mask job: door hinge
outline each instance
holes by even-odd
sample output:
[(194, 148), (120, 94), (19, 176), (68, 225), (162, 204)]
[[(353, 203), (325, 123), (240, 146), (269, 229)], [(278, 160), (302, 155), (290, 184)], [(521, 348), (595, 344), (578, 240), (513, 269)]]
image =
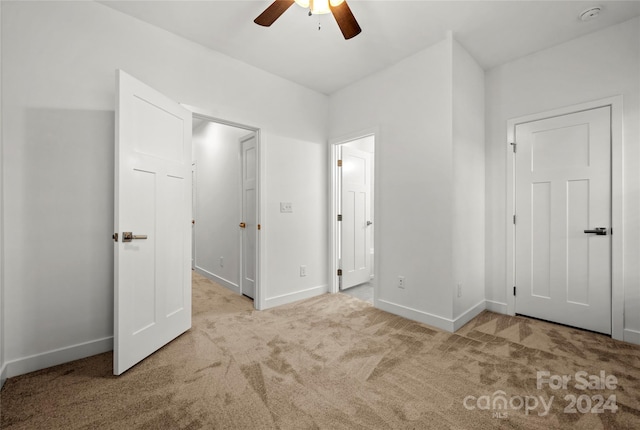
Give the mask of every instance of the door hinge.
[(511, 142), (510, 144), (512, 147), (513, 153), (516, 153), (516, 149), (517, 145), (515, 142)]
[(112, 236), (112, 239), (115, 241), (113, 242), (118, 242), (118, 233), (114, 233)]
[(337, 165), (338, 167), (342, 167), (342, 160), (337, 160)]
[(513, 218), (513, 224), (516, 224), (516, 216), (514, 213)]
[(342, 269), (338, 269), (337, 272), (337, 276), (342, 276)]
[(261, 224), (257, 224), (257, 230), (261, 230)]
[(514, 286), (513, 289), (513, 295), (516, 296), (516, 286)]
[(337, 221), (342, 221), (342, 215), (340, 214), (338, 215), (337, 216)]

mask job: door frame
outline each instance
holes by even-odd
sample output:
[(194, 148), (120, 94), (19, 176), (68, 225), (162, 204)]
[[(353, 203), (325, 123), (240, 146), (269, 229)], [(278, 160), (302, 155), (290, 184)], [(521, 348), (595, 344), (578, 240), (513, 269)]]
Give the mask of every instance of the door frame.
[[(339, 178), (340, 172), (337, 165), (340, 145), (369, 136), (374, 136), (374, 155), (377, 151), (380, 132), (377, 127), (352, 133), (336, 138), (330, 139), (328, 147), (329, 153), (328, 159), (329, 165), (329, 188), (328, 192), (329, 210), (328, 218), (329, 226), (329, 244), (328, 248), (329, 254), (329, 271), (328, 276), (330, 293), (339, 293), (339, 277), (337, 276), (340, 241), (337, 217), (339, 204), (338, 200), (340, 195), (339, 188), (340, 182)], [(374, 186), (372, 211), (374, 215), (374, 226), (373, 238), (374, 248), (379, 249), (379, 223), (375, 217), (379, 210), (378, 186), (379, 166), (379, 157), (374, 156)], [(375, 251), (373, 260), (374, 270), (374, 276), (372, 283), (374, 290), (374, 306), (379, 295), (377, 281), (379, 277), (379, 252)]]
[[(194, 119), (200, 119), (237, 128), (246, 130), (250, 133), (255, 133), (256, 139), (256, 223), (262, 227), (261, 220), (263, 217), (263, 213), (261, 204), (263, 191), (262, 182), (264, 172), (262, 150), (261, 129), (257, 127), (237, 122), (219, 118), (215, 112), (207, 111), (197, 107), (185, 104), (180, 105), (191, 111)], [(266, 307), (266, 300), (261, 279), (263, 279), (263, 265), (260, 263), (267, 260), (263, 260), (265, 250), (262, 244), (261, 228), (257, 233), (256, 250), (255, 286), (254, 309), (261, 310)], [(242, 250), (238, 258), (242, 259)], [(239, 267), (242, 267), (242, 262), (240, 261)]]
[(506, 229), (506, 289), (507, 315), (515, 315), (515, 297), (512, 292), (515, 281), (515, 226), (513, 222), (513, 217), (515, 213), (515, 157), (511, 144), (515, 139), (516, 126), (521, 124), (603, 107), (611, 107), (611, 226), (612, 230), (611, 241), (611, 272), (612, 338), (624, 341), (624, 323), (623, 240), (624, 236), (623, 215), (623, 139), (622, 131), (623, 110), (623, 100), (622, 95), (606, 98), (515, 118), (507, 120), (506, 165), (506, 215), (505, 219)]

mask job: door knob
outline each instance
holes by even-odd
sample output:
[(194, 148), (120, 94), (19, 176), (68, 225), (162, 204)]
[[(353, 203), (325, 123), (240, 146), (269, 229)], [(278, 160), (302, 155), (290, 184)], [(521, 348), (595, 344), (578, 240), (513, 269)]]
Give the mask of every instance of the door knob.
[(366, 224), (368, 226), (372, 225), (372, 221), (367, 221)]
[(247, 225), (243, 222), (242, 221), (239, 225), (241, 229), (242, 228), (244, 229), (246, 226)]
[(122, 242), (130, 242), (135, 239), (136, 240), (142, 240), (147, 239), (147, 235), (135, 235), (131, 232), (123, 232), (122, 237)]
[(607, 228), (603, 227), (597, 227), (593, 229), (584, 230), (584, 233), (600, 235), (607, 235)]

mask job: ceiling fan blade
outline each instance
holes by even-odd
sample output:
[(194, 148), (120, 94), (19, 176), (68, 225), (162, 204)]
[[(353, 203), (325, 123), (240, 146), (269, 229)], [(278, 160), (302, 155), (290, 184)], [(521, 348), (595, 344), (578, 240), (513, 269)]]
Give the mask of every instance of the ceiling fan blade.
[(354, 37), (360, 33), (361, 29), (346, 1), (344, 1), (337, 6), (332, 6), (330, 1), (329, 3), (331, 11), (345, 39), (349, 39)]
[(271, 26), (290, 6), (294, 4), (295, 0), (276, 0), (261, 14), (254, 20), (255, 23), (262, 26)]

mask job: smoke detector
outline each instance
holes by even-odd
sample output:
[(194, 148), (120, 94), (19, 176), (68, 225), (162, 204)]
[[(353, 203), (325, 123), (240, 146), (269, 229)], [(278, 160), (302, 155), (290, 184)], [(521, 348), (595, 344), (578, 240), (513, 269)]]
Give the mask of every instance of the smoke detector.
[(579, 17), (581, 21), (585, 22), (590, 21), (596, 19), (599, 15), (602, 9), (601, 7), (597, 6), (593, 7), (591, 7), (585, 10), (579, 14)]

